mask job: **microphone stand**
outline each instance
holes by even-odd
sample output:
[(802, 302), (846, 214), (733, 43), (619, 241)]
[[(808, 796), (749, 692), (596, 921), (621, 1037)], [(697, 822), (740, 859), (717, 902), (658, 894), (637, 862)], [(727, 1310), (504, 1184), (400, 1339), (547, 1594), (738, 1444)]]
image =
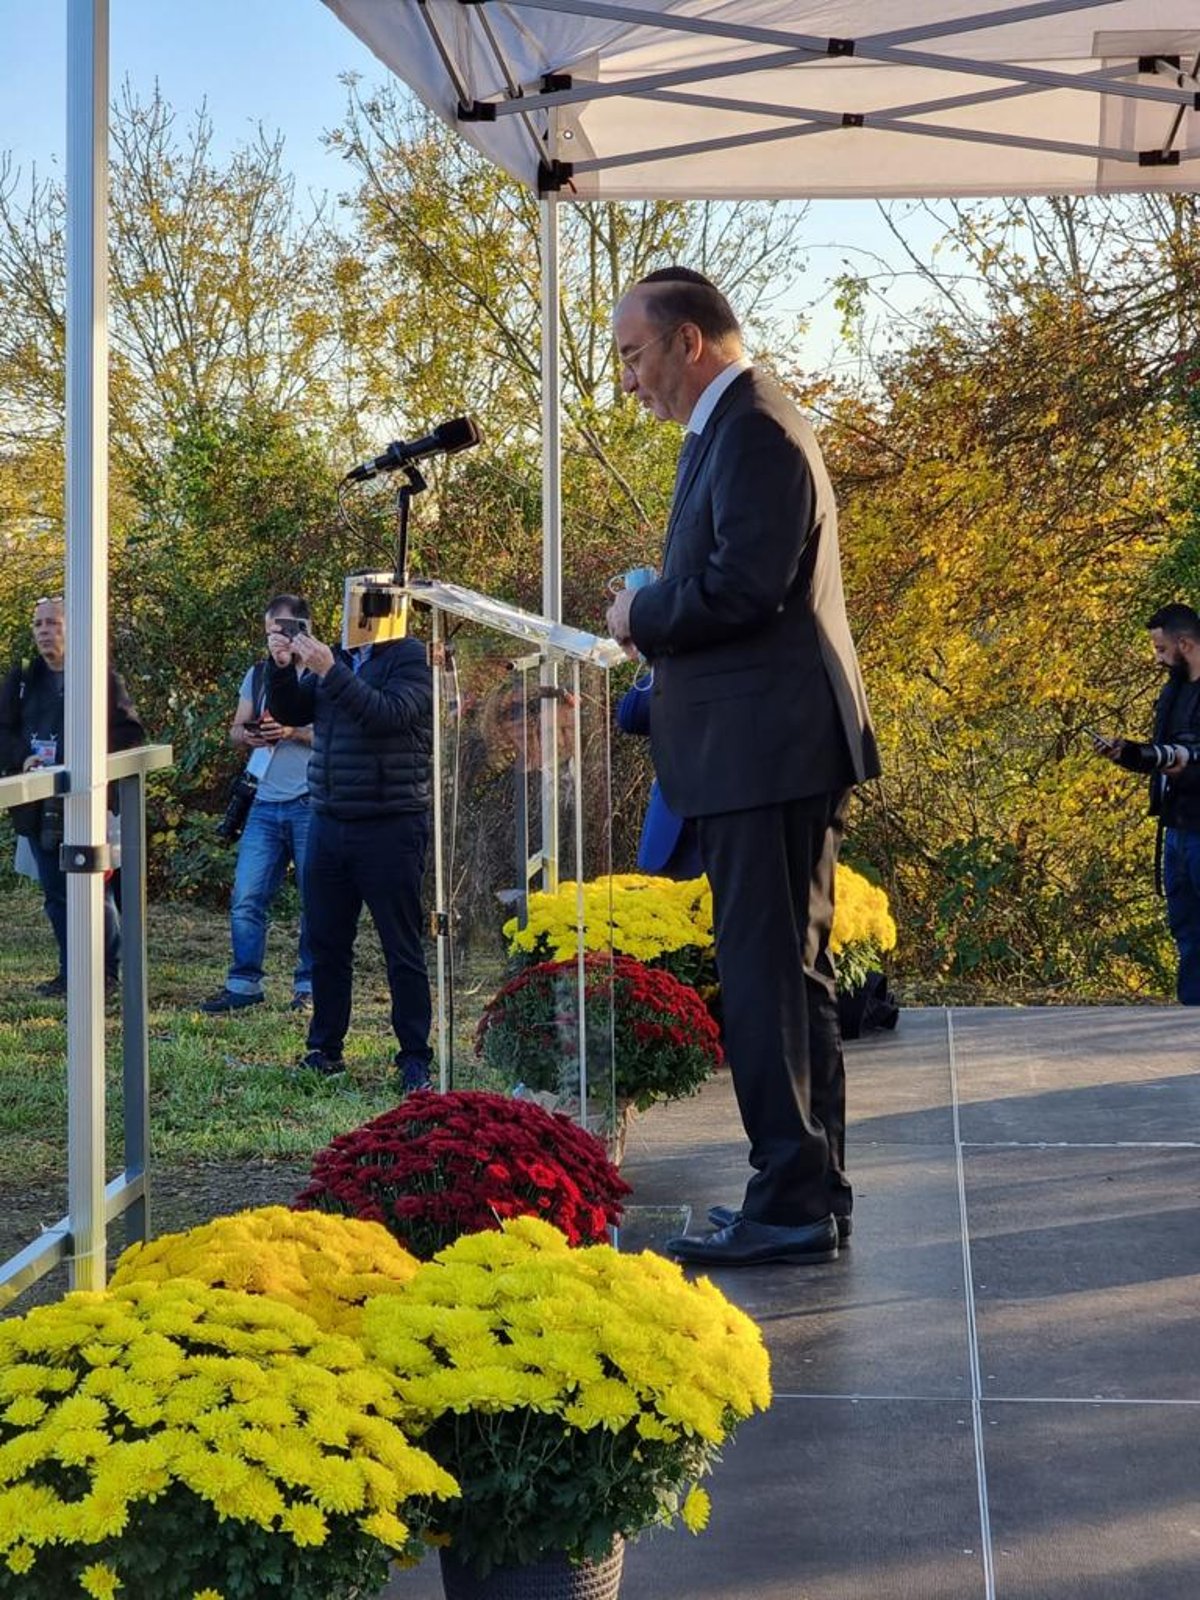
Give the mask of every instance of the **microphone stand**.
[(401, 485), (396, 496), (396, 503), (398, 524), (396, 558), (393, 582), (398, 585), (407, 586), (408, 580), (409, 518), (411, 502), (414, 495), (425, 490), (427, 486), (425, 479), (415, 465), (407, 462), (402, 469), (407, 482)]

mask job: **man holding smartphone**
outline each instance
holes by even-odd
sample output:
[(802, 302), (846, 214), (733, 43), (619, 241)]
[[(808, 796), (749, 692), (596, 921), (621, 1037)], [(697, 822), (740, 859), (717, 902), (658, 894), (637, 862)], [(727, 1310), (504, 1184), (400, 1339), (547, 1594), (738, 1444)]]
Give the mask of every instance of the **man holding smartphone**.
[[(266, 660), (261, 660), (245, 673), (230, 733), (231, 744), (249, 751), (246, 771), (258, 782), (239, 844), (231, 909), (232, 961), (223, 987), (200, 1003), (200, 1011), (210, 1015), (228, 1014), (261, 1003), (269, 912), (291, 863), (300, 884), (307, 850), (310, 819), (307, 772), (312, 740), (312, 727), (280, 724), (266, 708)], [(263, 621), (268, 644), (273, 634), (289, 637), (309, 627), (310, 604), (299, 595), (279, 594), (268, 603)], [(312, 964), (305, 913), (302, 905), (298, 948), (290, 1009), (307, 1012), (312, 1004)]]

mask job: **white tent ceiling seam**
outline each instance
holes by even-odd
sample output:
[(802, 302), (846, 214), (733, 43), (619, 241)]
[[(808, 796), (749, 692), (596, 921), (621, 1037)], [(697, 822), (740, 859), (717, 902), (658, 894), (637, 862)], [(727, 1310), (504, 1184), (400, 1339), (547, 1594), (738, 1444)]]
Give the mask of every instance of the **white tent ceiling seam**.
[(1193, 190), (1200, 186), (1200, 11), (1195, 0), (1046, 0), (981, 9), (969, 0), (513, 0), (324, 0), (327, 5), (446, 122), (518, 180), (568, 199), (1003, 195)]

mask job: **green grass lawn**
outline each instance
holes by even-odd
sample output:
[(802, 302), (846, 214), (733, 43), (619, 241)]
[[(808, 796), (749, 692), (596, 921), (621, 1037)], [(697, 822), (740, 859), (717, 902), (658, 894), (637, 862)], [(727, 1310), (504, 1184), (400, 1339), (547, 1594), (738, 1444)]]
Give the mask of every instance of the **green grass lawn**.
[[(327, 1080), (288, 1070), (303, 1053), (307, 1018), (288, 1012), (296, 936), (294, 921), (273, 922), (269, 943), (266, 1004), (229, 1017), (207, 1017), (196, 1009), (201, 998), (221, 987), (229, 957), (227, 916), (183, 906), (158, 905), (149, 913), (149, 967), (152, 1154), (156, 1162), (305, 1161), (335, 1134), (353, 1128), (397, 1102), (386, 978), (375, 932), (365, 912), (357, 946), (354, 1008), (344, 1077)], [(54, 946), (35, 887), (0, 888), (0, 1132), (5, 1156), (0, 1187), (55, 1181), (65, 1175), (67, 1130), (65, 1002), (37, 998), (33, 987), (55, 971)], [(121, 1170), (121, 1020), (111, 1007), (105, 1027), (109, 1173)], [(471, 1071), (467, 1040), (474, 1019), (464, 1004), (456, 1022), (464, 1080)]]

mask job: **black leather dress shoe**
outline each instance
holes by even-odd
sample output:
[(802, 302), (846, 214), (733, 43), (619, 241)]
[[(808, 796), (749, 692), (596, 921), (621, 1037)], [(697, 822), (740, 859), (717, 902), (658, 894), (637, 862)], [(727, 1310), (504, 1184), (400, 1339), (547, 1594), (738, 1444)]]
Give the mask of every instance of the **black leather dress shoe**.
[(742, 1218), (704, 1238), (682, 1236), (666, 1241), (666, 1251), (682, 1263), (718, 1268), (750, 1266), (764, 1264), (817, 1264), (835, 1259), (839, 1251), (835, 1219), (831, 1215), (818, 1222), (795, 1227), (774, 1226)]
[[(709, 1223), (716, 1229), (726, 1228), (741, 1218), (741, 1212), (731, 1207), (717, 1205), (709, 1208), (707, 1215)], [(837, 1230), (839, 1247), (846, 1245), (850, 1238), (853, 1230), (852, 1216), (834, 1213), (834, 1217)]]

